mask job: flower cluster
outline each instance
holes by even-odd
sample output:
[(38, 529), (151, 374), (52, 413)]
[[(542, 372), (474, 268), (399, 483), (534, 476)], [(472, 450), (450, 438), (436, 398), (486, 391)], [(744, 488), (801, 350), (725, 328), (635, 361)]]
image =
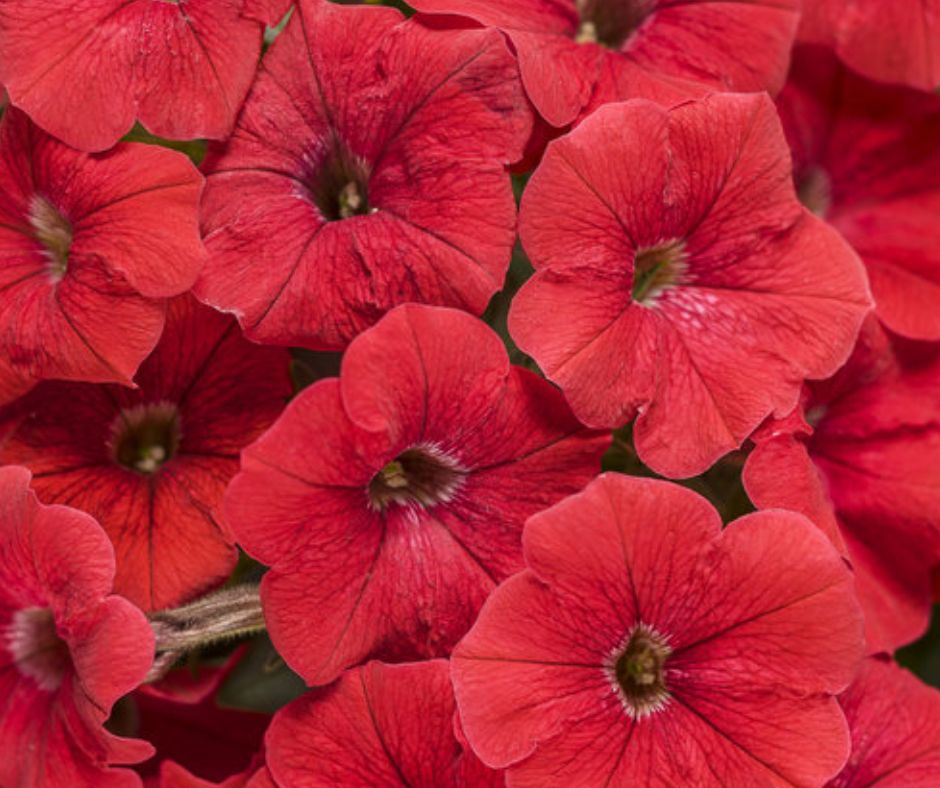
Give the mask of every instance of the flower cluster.
[(0, 0), (0, 785), (4, 788), (200, 788), (634, 786), (930, 786), (940, 783), (940, 692), (902, 666), (919, 640), (921, 676), (940, 676), (929, 619), (940, 573), (940, 6), (892, 0), (393, 0), (84, 0)]

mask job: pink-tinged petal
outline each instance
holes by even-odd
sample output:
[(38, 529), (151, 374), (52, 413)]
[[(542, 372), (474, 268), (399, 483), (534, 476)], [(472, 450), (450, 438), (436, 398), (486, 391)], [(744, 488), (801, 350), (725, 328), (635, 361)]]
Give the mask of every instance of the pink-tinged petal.
[(903, 84), (926, 91), (933, 91), (940, 83), (940, 25), (937, 20), (940, 7), (935, 0), (922, 0), (918, 3), (894, 2), (890, 0), (873, 0), (859, 5), (848, 0), (817, 0), (805, 5), (798, 36), (799, 41), (831, 45), (843, 61), (853, 69), (875, 80)]
[[(704, 784), (819, 785), (843, 766), (849, 750), (845, 721), (833, 696), (852, 681), (862, 651), (861, 617), (852, 590), (850, 573), (824, 536), (804, 518), (784, 511), (751, 515), (721, 531), (718, 515), (706, 501), (690, 491), (665, 482), (608, 474), (594, 481), (587, 489), (529, 520), (525, 534), (527, 569), (501, 584), (487, 600), (474, 627), (453, 652), (452, 669), (456, 696), (466, 736), (486, 764), (509, 768), (508, 785), (680, 784), (693, 779)], [(650, 680), (627, 685), (634, 669)], [(647, 706), (638, 687), (650, 687)]]
[(222, 138), (228, 135), (253, 76), (262, 41), (263, 25), (242, 15), (243, 4), (234, 0), (191, 0), (185, 3), (159, 3), (109, 0), (93, 3), (45, 2), (42, 6), (16, 1), (5, 4), (0, 15), (0, 47), (4, 51), (0, 75), (14, 105), (24, 109), (39, 125), (57, 137), (82, 150), (99, 151), (111, 148), (138, 118), (154, 135), (179, 139)]
[(62, 506), (43, 507), (39, 505), (35, 494), (29, 487), (31, 475), (26, 468), (15, 466), (0, 467), (0, 522), (4, 523), (0, 548), (0, 586), (4, 608), (10, 609), (55, 605), (62, 616), (71, 615), (73, 608), (82, 609), (110, 592), (114, 574), (114, 554), (107, 537), (90, 515)]
[(505, 167), (520, 159), (533, 126), (516, 65), (503, 37), (492, 29), (434, 30), (387, 8), (342, 7), (317, 0), (303, 0), (267, 56), (229, 144), (209, 165), (209, 184), (203, 204), (203, 229), (211, 258), (195, 290), (202, 300), (237, 315), (248, 336), (261, 341), (337, 350), (395, 305), (409, 301), (453, 306), (480, 314), (503, 281), (514, 239), (515, 208)]
[(76, 693), (86, 695), (88, 700), (106, 715), (114, 702), (140, 685), (153, 664), (154, 634), (144, 614), (127, 600), (118, 596), (109, 596), (98, 606), (93, 617), (80, 623), (77, 632), (65, 632), (66, 638), (81, 638), (70, 647), (76, 672), (81, 676), (81, 687), (76, 687)]
[(125, 599), (110, 595), (115, 556), (106, 536), (91, 516), (64, 506), (42, 506), (29, 487), (30, 475), (26, 468), (5, 467), (0, 470), (0, 616), (5, 636), (0, 656), (0, 752), (21, 756), (0, 758), (0, 783), (7, 785), (75, 785), (138, 786), (141, 780), (129, 771), (110, 768), (112, 764), (144, 760), (153, 750), (143, 741), (118, 739), (102, 728), (115, 700), (142, 682), (153, 660), (154, 636), (144, 615)]
[[(858, 259), (835, 232), (800, 208), (790, 181), (789, 158), (772, 105), (761, 97), (717, 95), (667, 110), (640, 101), (602, 107), (570, 135), (551, 144), (523, 199), (520, 236), (538, 271), (513, 302), (508, 325), (516, 340), (564, 390), (577, 416), (592, 426), (618, 426), (639, 412), (635, 437), (640, 457), (658, 472), (675, 477), (696, 474), (742, 443), (768, 414), (789, 412), (796, 403), (803, 379), (826, 377), (846, 360), (869, 303), (865, 276)], [(635, 258), (664, 248), (671, 279), (659, 290), (633, 301)], [(561, 315), (546, 330), (544, 315)]]
[(852, 739), (852, 753), (844, 769), (829, 785), (833, 788), (858, 788), (875, 784), (889, 788), (925, 788), (935, 783), (940, 764), (940, 692), (922, 683), (913, 675), (891, 662), (869, 659), (863, 665), (855, 681), (839, 700), (850, 727)]
[(385, 785), (407, 785), (423, 788), (460, 786), (460, 766), (465, 757), (452, 729), (455, 707), (446, 660), (389, 666), (375, 661), (345, 673), (334, 686), (310, 693), (278, 712), (266, 738), (269, 769), (277, 782), (303, 788), (325, 784), (356, 786)]
[(940, 339), (940, 255), (937, 251), (939, 239), (933, 218), (940, 209), (940, 190), (936, 186), (940, 168), (940, 154), (933, 143), (940, 131), (940, 98), (905, 87), (875, 83), (845, 68), (828, 49), (804, 46), (797, 48), (791, 76), (777, 103), (794, 155), (794, 177), (805, 204), (834, 225), (859, 253), (867, 268), (879, 319), (893, 331), (914, 339)]

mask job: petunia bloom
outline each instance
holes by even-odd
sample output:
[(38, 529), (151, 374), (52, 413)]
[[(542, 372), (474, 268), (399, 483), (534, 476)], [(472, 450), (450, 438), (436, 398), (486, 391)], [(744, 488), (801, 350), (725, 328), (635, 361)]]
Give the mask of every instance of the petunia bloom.
[(797, 41), (832, 47), (843, 62), (853, 69), (875, 80), (906, 85), (925, 91), (932, 91), (940, 85), (940, 1), (932, 0), (810, 0), (804, 3)]
[(870, 303), (863, 267), (841, 236), (801, 206), (793, 189), (789, 153), (772, 104), (766, 97), (718, 94), (667, 110), (642, 100), (604, 106), (567, 136), (552, 143), (522, 197), (520, 236), (537, 272), (514, 298), (508, 321), (513, 338), (563, 390), (578, 418), (593, 427), (617, 427), (637, 416), (634, 437), (640, 459), (662, 475), (680, 477), (701, 473), (723, 454), (738, 447), (769, 413), (788, 413), (796, 403), (803, 379), (828, 377), (846, 360)]
[(894, 332), (916, 339), (940, 340), (940, 229), (935, 218), (940, 214), (940, 148), (935, 144), (940, 135), (940, 97), (901, 87), (881, 85), (848, 71), (828, 51), (818, 47), (798, 47), (789, 81), (776, 102), (793, 153), (796, 188), (805, 205), (838, 229), (860, 255), (866, 265), (879, 319)]
[(482, 602), (498, 581), (522, 566), (520, 534), (526, 517), (582, 487), (596, 472), (610, 437), (581, 427), (555, 388), (527, 370), (511, 366), (499, 337), (472, 315), (445, 308), (404, 304), (354, 340), (343, 358), (340, 377), (320, 380), (297, 396), (269, 431), (242, 453), (242, 470), (227, 489), (224, 511), (241, 547), (272, 569), (263, 578), (261, 592), (269, 634), (280, 654), (310, 685), (325, 684), (347, 668), (373, 656), (396, 660), (445, 655), (471, 625)]
[(459, 740), (455, 733), (455, 707), (447, 660), (433, 660), (392, 666), (374, 662), (345, 672), (335, 685), (310, 692), (277, 713), (266, 736), (267, 764), (277, 784), (294, 788), (341, 785), (350, 788), (367, 788), (371, 786), (410, 786), (414, 788), (495, 788), (504, 784), (502, 775), (485, 767)]
[(771, 420), (754, 435), (756, 447), (748, 457), (743, 478), (748, 494), (758, 507), (788, 508), (803, 513), (815, 522), (850, 561), (854, 569), (857, 593), (865, 614), (869, 651), (890, 651), (917, 638), (928, 626), (931, 601), (931, 569), (940, 562), (940, 482), (936, 470), (940, 463), (940, 362), (916, 363), (899, 357), (876, 322), (868, 322), (853, 358), (832, 380), (809, 387), (796, 411), (783, 420)]
[(491, 296), (501, 288), (515, 238), (515, 205), (506, 166), (521, 158), (532, 124), (514, 60), (498, 31), (429, 29), (389, 8), (339, 6), (320, 0), (302, 0), (266, 57), (234, 133), (221, 155), (211, 161), (203, 209), (204, 231), (210, 259), (195, 291), (203, 301), (236, 315), (248, 336), (260, 342), (339, 350), (393, 306), (406, 302), (434, 303), (482, 314)]
[(834, 695), (844, 689), (854, 676), (862, 649), (861, 619), (847, 567), (822, 534), (803, 517), (787, 512), (763, 512), (742, 517), (722, 531), (718, 513), (699, 495), (669, 482), (606, 473), (579, 493), (528, 520), (523, 537), (527, 569), (502, 583), (487, 600), (473, 629), (453, 651), (452, 672), (463, 729), (476, 754), (490, 767), (508, 767), (509, 786), (695, 785), (818, 785), (839, 772), (850, 750), (845, 722)]
[(105, 154), (93, 156), (73, 150), (35, 128), (23, 114), (10, 107), (0, 123), (0, 337), (0, 404), (22, 394), (39, 380), (53, 378), (129, 384), (140, 363), (155, 346), (164, 324), (165, 299), (191, 288), (204, 262), (205, 250), (200, 240), (197, 213), (203, 178), (183, 154), (150, 145), (123, 144)]
[[(262, 746), (270, 715), (222, 707), (215, 702), (214, 695), (220, 683), (235, 664), (234, 660), (221, 669), (202, 669), (209, 672), (197, 683), (191, 681), (184, 692), (167, 691), (158, 685), (146, 685), (132, 695), (138, 734), (156, 747), (156, 756), (138, 766), (137, 770), (145, 779), (145, 785), (152, 784), (161, 788), (201, 788), (217, 785), (221, 788), (243, 788), (251, 776), (263, 765)], [(181, 685), (191, 676), (189, 667), (172, 673), (160, 683), (166, 687), (171, 680)]]
[(77, 4), (68, 0), (5, 0), (0, 6), (0, 80), (8, 90), (12, 104), (23, 109), (43, 129), (72, 146), (89, 152), (110, 149), (138, 120), (154, 135), (175, 139), (224, 138), (231, 132), (237, 113), (252, 82), (261, 48), (264, 25), (244, 14), (245, 0), (182, 0), (178, 2), (154, 2), (150, 0), (91, 0)]
[(799, 0), (739, 0), (733, 3), (717, 3), (710, 0), (581, 0), (513, 0), (413, 0), (410, 4), (422, 12), (460, 14), (506, 32), (517, 50), (524, 87), (543, 118), (554, 126), (565, 126), (583, 113), (607, 101), (644, 98), (668, 101), (709, 89), (777, 92), (785, 80), (789, 52), (797, 27)]
[(143, 614), (128, 601), (111, 593), (115, 558), (107, 537), (90, 515), (63, 506), (42, 506), (29, 488), (30, 473), (22, 467), (0, 468), (0, 695), (3, 711), (0, 720), (0, 785), (90, 788), (139, 785), (139, 778), (113, 765), (138, 762), (149, 756), (153, 749), (143, 741), (116, 738), (102, 727), (115, 701), (142, 683), (154, 656), (154, 636)]
[(138, 389), (102, 384), (46, 382), (0, 411), (0, 461), (26, 465), (33, 471), (35, 489), (43, 501), (73, 505), (96, 516), (114, 543), (117, 557), (116, 590), (146, 610), (172, 606), (224, 580), (235, 563), (236, 551), (230, 533), (217, 511), (225, 486), (238, 469), (238, 452), (275, 420), (291, 391), (286, 350), (257, 347), (242, 338), (235, 321), (183, 296), (170, 302), (166, 331), (136, 378)]
[(882, 788), (928, 788), (937, 784), (937, 776), (940, 772), (940, 691), (921, 682), (913, 675), (891, 662), (871, 659), (865, 661), (852, 685), (839, 699), (849, 725), (852, 738), (852, 753), (843, 771), (829, 784), (829, 788), (861, 788), (878, 784)]

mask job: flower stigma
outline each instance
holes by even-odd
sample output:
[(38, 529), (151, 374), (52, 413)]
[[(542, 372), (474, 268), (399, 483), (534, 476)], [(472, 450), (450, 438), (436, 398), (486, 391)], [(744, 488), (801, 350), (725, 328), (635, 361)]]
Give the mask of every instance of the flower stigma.
[(598, 44), (614, 50), (621, 49), (632, 35), (648, 17), (653, 9), (651, 0), (630, 0), (626, 3), (621, 0), (576, 0), (576, 8), (580, 22), (578, 30), (575, 35), (575, 42), (581, 44), (587, 43)]
[(59, 687), (71, 660), (68, 645), (57, 633), (52, 609), (39, 607), (30, 607), (14, 611), (6, 631), (6, 645), (16, 667), (20, 673), (33, 679), (42, 690), (53, 691)]
[(669, 289), (681, 284), (688, 267), (688, 258), (683, 241), (671, 240), (649, 247), (639, 249), (636, 253), (634, 260), (632, 295), (633, 301), (645, 307), (654, 307), (663, 293)]
[(112, 424), (109, 443), (115, 462), (130, 470), (145, 474), (154, 474), (177, 453), (181, 437), (180, 418), (177, 407), (171, 403), (163, 401), (154, 403), (145, 403), (123, 410)]
[(68, 219), (43, 196), (35, 193), (30, 203), (29, 220), (36, 239), (44, 248), (44, 253), (49, 263), (49, 272), (55, 281), (60, 281), (66, 273), (71, 245), (73, 240), (73, 228)]
[(821, 167), (815, 166), (809, 168), (798, 177), (796, 186), (798, 199), (810, 211), (817, 216), (825, 218), (831, 206), (832, 200), (832, 190), (831, 179)]
[(454, 458), (434, 444), (419, 444), (403, 452), (377, 472), (368, 485), (368, 495), (371, 509), (384, 512), (391, 504), (427, 508), (452, 500), (464, 479), (466, 472)]
[(308, 179), (310, 197), (324, 219), (329, 222), (342, 220), (374, 213), (376, 209), (370, 206), (368, 200), (368, 186), (370, 169), (366, 161), (351, 152), (341, 142), (334, 142), (327, 152), (319, 157), (312, 166), (312, 171)]
[(640, 622), (631, 632), (621, 645), (612, 652), (607, 669), (608, 677), (626, 712), (632, 719), (638, 719), (663, 709), (670, 698), (665, 679), (665, 664), (672, 651), (667, 639), (650, 626)]

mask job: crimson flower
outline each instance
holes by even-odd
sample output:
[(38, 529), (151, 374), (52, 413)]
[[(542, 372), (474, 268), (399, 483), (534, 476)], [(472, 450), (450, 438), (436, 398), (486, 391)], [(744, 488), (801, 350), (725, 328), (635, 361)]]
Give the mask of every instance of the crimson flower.
[(796, 411), (784, 420), (770, 422), (753, 435), (756, 445), (745, 466), (743, 480), (751, 500), (759, 507), (781, 507), (801, 512), (815, 522), (850, 561), (855, 571), (856, 590), (865, 615), (869, 651), (890, 651), (917, 638), (927, 627), (932, 596), (931, 569), (940, 562), (940, 481), (935, 470), (940, 464), (940, 361), (914, 365), (897, 357), (877, 322), (870, 321), (851, 360), (831, 381), (809, 387)]
[(935, 219), (940, 212), (940, 150), (935, 143), (940, 135), (940, 97), (905, 88), (877, 84), (848, 71), (828, 51), (817, 47), (798, 47), (788, 84), (776, 102), (794, 158), (794, 175), (800, 197), (807, 206), (838, 229), (865, 261), (880, 320), (893, 331), (914, 339), (940, 339), (940, 230)]
[(202, 692), (190, 695), (155, 691), (152, 686), (144, 686), (132, 695), (140, 736), (156, 747), (156, 756), (137, 767), (137, 771), (162, 788), (200, 788), (216, 784), (224, 788), (241, 788), (263, 763), (263, 757), (259, 755), (270, 715), (221, 707), (214, 702), (214, 693), (228, 669), (223, 669), (203, 683)]
[(107, 153), (93, 156), (76, 151), (36, 129), (22, 113), (9, 107), (0, 124), (0, 280), (0, 404), (28, 390), (38, 379), (57, 378), (129, 384), (139, 365), (156, 343), (164, 324), (165, 298), (189, 290), (204, 262), (205, 251), (199, 237), (197, 210), (203, 179), (184, 155), (151, 145), (122, 144)]
[(520, 223), (521, 240), (537, 271), (514, 298), (508, 321), (513, 338), (564, 391), (577, 417), (592, 427), (616, 427), (638, 415), (634, 435), (639, 456), (659, 474), (676, 477), (699, 474), (723, 454), (739, 446), (769, 413), (792, 410), (804, 379), (830, 376), (846, 360), (870, 302), (862, 266), (842, 237), (799, 205), (791, 180), (790, 157), (772, 104), (765, 96), (715, 95), (667, 110), (643, 100), (604, 106), (567, 136), (553, 142), (523, 195)]
[(386, 665), (375, 661), (348, 671), (333, 685), (309, 693), (277, 712), (266, 738), (268, 768), (278, 784), (295, 788), (332, 785), (359, 788), (374, 786), (411, 786), (415, 788), (477, 788), (503, 786), (503, 775), (485, 767), (455, 736), (455, 707), (447, 660), (432, 660), (412, 664)]
[(345, 668), (372, 656), (399, 659), (445, 655), (471, 625), (482, 602), (498, 581), (522, 566), (520, 532), (526, 517), (580, 488), (597, 470), (609, 436), (585, 430), (573, 417), (559, 392), (535, 374), (510, 365), (500, 338), (472, 315), (439, 307), (403, 305), (354, 340), (343, 359), (340, 377), (319, 381), (299, 394), (269, 431), (242, 453), (242, 470), (228, 488), (224, 510), (240, 544), (250, 555), (271, 566), (260, 587), (268, 630), (281, 656), (312, 685), (330, 682)]
[(238, 468), (238, 451), (269, 426), (290, 394), (287, 351), (253, 345), (242, 338), (234, 320), (202, 306), (186, 295), (170, 302), (166, 329), (154, 353), (144, 362), (136, 379), (139, 388), (83, 383), (46, 382), (0, 411), (0, 461), (27, 465), (34, 474), (34, 486), (42, 501), (73, 505), (96, 516), (110, 537), (117, 553), (116, 590), (145, 609), (158, 609), (179, 603), (225, 579), (235, 563), (236, 551), (228, 530), (216, 511), (226, 485)]
[(91, 516), (64, 506), (42, 506), (29, 488), (30, 473), (22, 467), (0, 468), (0, 685), (3, 712), (0, 721), (0, 786), (131, 786), (140, 783), (132, 774), (111, 765), (141, 761), (153, 752), (146, 742), (115, 737), (102, 727), (115, 701), (143, 682), (154, 656), (154, 636), (144, 616), (127, 600), (111, 594), (115, 556), (106, 536)]
[(850, 727), (852, 739), (852, 753), (843, 771), (829, 784), (830, 788), (860, 788), (877, 785), (883, 788), (928, 788), (936, 784), (940, 766), (940, 691), (922, 683), (907, 671), (890, 662), (869, 658), (863, 664), (853, 684), (839, 699)]
[(502, 284), (515, 238), (515, 205), (506, 166), (521, 157), (532, 123), (514, 61), (502, 36), (494, 30), (432, 31), (390, 8), (343, 7), (320, 0), (302, 0), (266, 58), (230, 142), (212, 164), (202, 210), (209, 262), (195, 290), (201, 299), (237, 316), (248, 336), (262, 342), (338, 350), (395, 304), (411, 301), (454, 306), (479, 314)]
[(461, 14), (506, 32), (516, 48), (524, 87), (541, 115), (553, 126), (566, 126), (581, 113), (607, 102), (641, 97), (669, 101), (708, 89), (777, 92), (784, 82), (790, 48), (796, 30), (799, 0), (739, 0), (731, 4), (706, 0), (559, 0), (549, 3), (541, 0), (415, 0), (409, 3), (421, 12)]
[(26, 112), (46, 131), (80, 150), (99, 151), (112, 147), (139, 120), (154, 135), (176, 139), (227, 137), (251, 83), (262, 44), (263, 23), (243, 15), (244, 0), (181, 0), (177, 2), (154, 2), (150, 0), (93, 0), (77, 4), (68, 0), (5, 0), (0, 7), (0, 80), (7, 89), (12, 103)]
[(935, 0), (908, 2), (901, 0), (813, 0), (803, 3), (803, 11), (797, 41), (831, 46), (843, 62), (856, 71), (878, 81), (903, 84), (926, 91), (933, 91), (940, 83), (940, 3)]
[(763, 512), (744, 517), (722, 530), (718, 512), (699, 495), (667, 482), (606, 473), (577, 494), (528, 520), (523, 537), (527, 569), (501, 584), (487, 600), (473, 629), (453, 651), (452, 670), (459, 711), (468, 740), (479, 757), (491, 767), (508, 767), (509, 786), (686, 784), (707, 785), (818, 785), (840, 770), (850, 750), (846, 726), (834, 694), (845, 688), (853, 677), (862, 649), (861, 617), (853, 595), (850, 572), (822, 534), (803, 517), (788, 512)]

